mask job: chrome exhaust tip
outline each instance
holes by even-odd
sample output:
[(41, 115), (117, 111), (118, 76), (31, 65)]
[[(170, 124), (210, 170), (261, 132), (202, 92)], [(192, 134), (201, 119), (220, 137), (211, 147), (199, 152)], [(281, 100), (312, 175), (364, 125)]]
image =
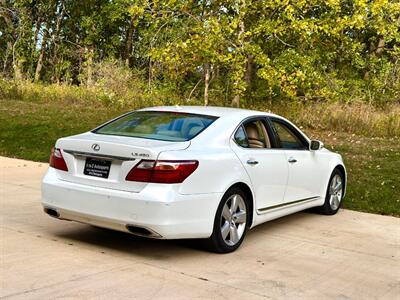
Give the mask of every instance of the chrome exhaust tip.
[(44, 208), (44, 212), (50, 216), (55, 218), (59, 218), (60, 216), (60, 214), (54, 209), (48, 208)]
[(146, 228), (135, 225), (129, 224), (127, 224), (126, 227), (127, 230), (131, 233), (135, 235), (147, 237), (157, 238), (161, 238), (161, 236), (155, 232)]

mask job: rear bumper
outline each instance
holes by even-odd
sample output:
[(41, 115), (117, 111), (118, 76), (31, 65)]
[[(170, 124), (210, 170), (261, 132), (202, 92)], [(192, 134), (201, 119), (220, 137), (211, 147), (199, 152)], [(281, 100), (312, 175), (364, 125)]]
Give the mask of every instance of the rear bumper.
[(60, 219), (71, 220), (126, 232), (130, 232), (126, 226), (138, 227), (148, 230), (150, 234), (140, 234), (150, 237), (168, 239), (191, 238), (208, 238), (212, 233), (215, 213), (222, 195), (221, 193), (186, 195), (178, 194), (178, 185), (154, 184), (149, 184), (139, 193), (129, 192), (95, 187), (67, 182), (57, 178), (53, 168), (49, 168), (42, 182), (42, 204), (44, 208), (56, 211)]

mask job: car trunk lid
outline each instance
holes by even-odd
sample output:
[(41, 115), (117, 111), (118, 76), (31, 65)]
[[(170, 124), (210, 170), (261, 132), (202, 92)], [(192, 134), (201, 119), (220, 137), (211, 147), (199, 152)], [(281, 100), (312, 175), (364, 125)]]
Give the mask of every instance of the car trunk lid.
[(80, 135), (59, 139), (56, 144), (56, 148), (60, 148), (67, 165), (68, 172), (57, 170), (57, 175), (61, 180), (103, 188), (135, 192), (139, 192), (148, 184), (145, 182), (138, 182), (126, 181), (125, 178), (131, 169), (139, 163), (142, 159), (155, 160), (162, 151), (179, 150), (185, 149), (190, 145), (190, 141), (180, 142), (172, 142), (130, 137), (97, 134), (89, 132)]

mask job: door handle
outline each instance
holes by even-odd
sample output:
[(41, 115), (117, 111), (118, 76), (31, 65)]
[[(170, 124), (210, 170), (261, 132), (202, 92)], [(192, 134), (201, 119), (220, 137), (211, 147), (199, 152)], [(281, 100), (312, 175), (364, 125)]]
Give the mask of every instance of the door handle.
[(297, 161), (295, 158), (291, 157), (288, 159), (289, 164), (290, 163), (296, 163)]
[(253, 159), (249, 159), (248, 161), (247, 159), (247, 164), (252, 165), (257, 165), (258, 163), (259, 162)]

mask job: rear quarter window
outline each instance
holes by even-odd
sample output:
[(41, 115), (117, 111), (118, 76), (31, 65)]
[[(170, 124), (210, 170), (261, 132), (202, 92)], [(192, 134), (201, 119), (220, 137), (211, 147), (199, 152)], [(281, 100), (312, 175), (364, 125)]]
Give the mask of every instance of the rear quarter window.
[(239, 146), (246, 148), (250, 147), (249, 146), (246, 134), (243, 128), (243, 126), (240, 126), (236, 132), (234, 136), (234, 139)]

